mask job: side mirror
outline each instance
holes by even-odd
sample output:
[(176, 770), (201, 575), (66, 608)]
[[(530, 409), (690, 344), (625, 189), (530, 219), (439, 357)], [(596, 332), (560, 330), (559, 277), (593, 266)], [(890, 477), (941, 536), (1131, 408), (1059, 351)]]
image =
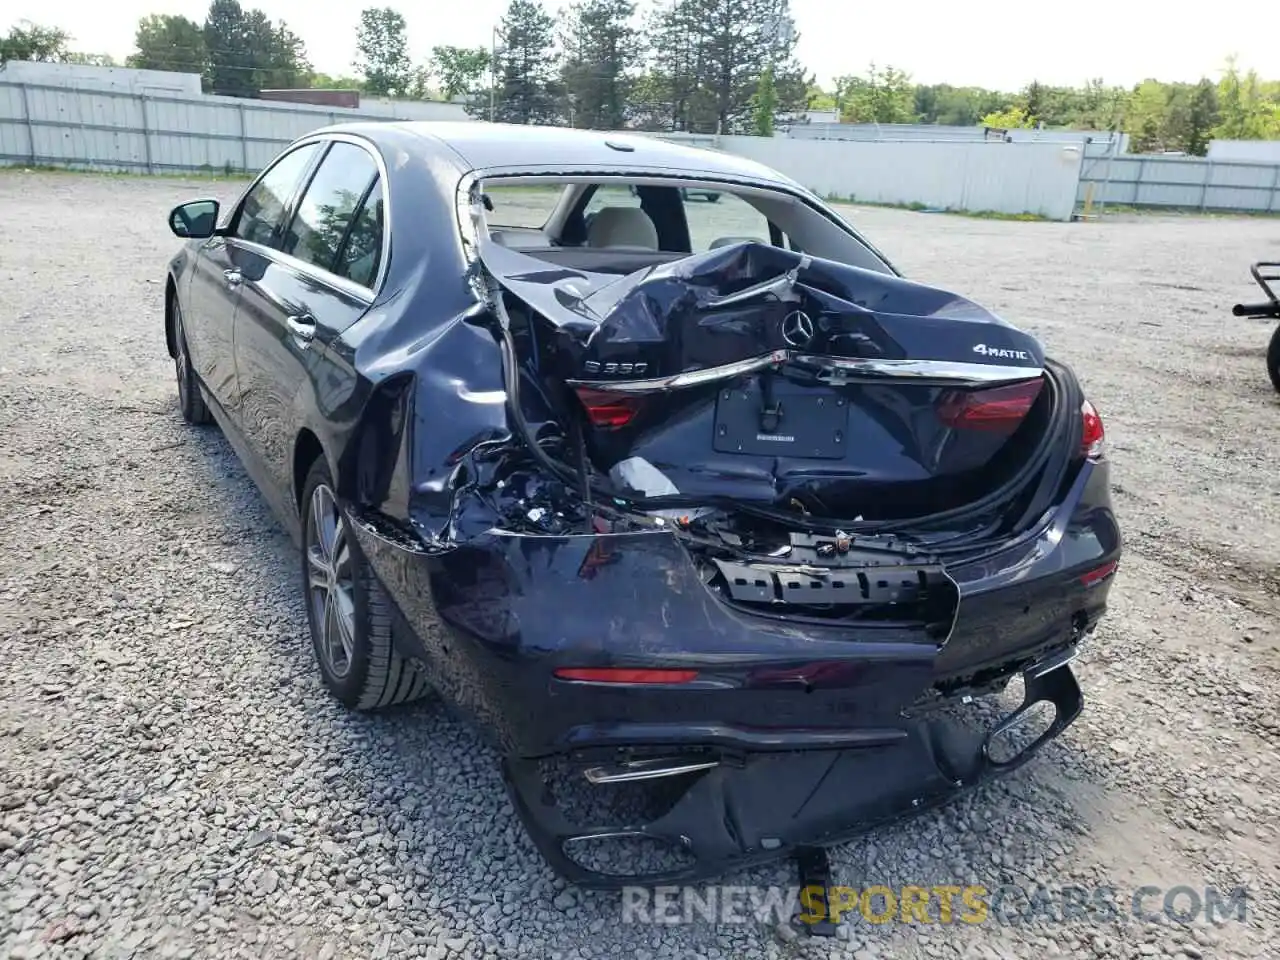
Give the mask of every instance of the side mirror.
[(213, 236), (216, 230), (220, 206), (217, 200), (203, 199), (186, 202), (173, 208), (169, 216), (169, 225), (172, 231), (177, 237), (185, 239), (201, 239)]

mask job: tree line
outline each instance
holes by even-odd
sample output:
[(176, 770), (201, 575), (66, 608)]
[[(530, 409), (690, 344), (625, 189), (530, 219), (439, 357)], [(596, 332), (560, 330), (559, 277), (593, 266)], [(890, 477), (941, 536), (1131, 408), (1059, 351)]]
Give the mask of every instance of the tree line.
[[(591, 128), (771, 134), (776, 125), (799, 120), (806, 110), (827, 110), (845, 122), (916, 123), (964, 126), (1077, 128), (1129, 133), (1133, 152), (1175, 151), (1203, 155), (1210, 139), (1280, 139), (1280, 82), (1263, 80), (1229, 61), (1219, 78), (1185, 82), (1147, 80), (1128, 88), (1092, 80), (1077, 88), (1032, 82), (1013, 94), (976, 87), (915, 84), (906, 72), (890, 66), (837, 77), (831, 90), (819, 87), (794, 56), (797, 38), (788, 0), (660, 0), (641, 13), (635, 0), (581, 0), (554, 12), (540, 0), (511, 0), (487, 47), (435, 46), (425, 63), (412, 62), (406, 19), (393, 7), (372, 7), (361, 11), (351, 75), (331, 76), (312, 70), (302, 42), (287, 26), (233, 0), (212, 0), (203, 23), (173, 15), (151, 15), (140, 20), (128, 66), (199, 73), (208, 92), (254, 97), (261, 89), (302, 86), (359, 89), (371, 95), (419, 98), (464, 98), (472, 115), (507, 122), (561, 124)], [(0, 58), (110, 63), (110, 57), (72, 52), (64, 31), (21, 22), (0, 40)]]
[(1164, 82), (1148, 78), (1132, 87), (1108, 86), (1096, 78), (1079, 87), (1050, 86), (1033, 81), (1016, 94), (943, 84), (917, 85), (900, 69), (872, 67), (865, 75), (838, 77), (833, 91), (810, 90), (810, 107), (837, 112), (842, 121), (854, 123), (916, 123), (967, 126), (978, 125), (1001, 129), (1037, 127), (1121, 131), (1130, 135), (1130, 152), (1179, 152), (1203, 156), (1211, 139), (1280, 139), (1280, 81), (1262, 81), (1254, 71), (1243, 72), (1229, 59), (1218, 81), (1203, 77), (1196, 82)]
[[(302, 42), (287, 26), (233, 0), (212, 0), (202, 23), (177, 15), (150, 15), (139, 22), (128, 67), (200, 73), (206, 92), (254, 97), (261, 89), (302, 86), (358, 89), (372, 95), (420, 98), (465, 96), (474, 115), (505, 122), (562, 124), (605, 129), (621, 128), (771, 134), (776, 120), (804, 111), (811, 82), (793, 55), (797, 38), (788, 0), (671, 0), (640, 14), (634, 0), (581, 0), (553, 15), (540, 0), (511, 0), (489, 47), (435, 46), (427, 62), (415, 65), (410, 57), (406, 18), (392, 6), (363, 9), (355, 40), (354, 76), (331, 76), (313, 71)], [(4, 41), (3, 58), (69, 61), (83, 56), (70, 52), (65, 32), (23, 23)]]

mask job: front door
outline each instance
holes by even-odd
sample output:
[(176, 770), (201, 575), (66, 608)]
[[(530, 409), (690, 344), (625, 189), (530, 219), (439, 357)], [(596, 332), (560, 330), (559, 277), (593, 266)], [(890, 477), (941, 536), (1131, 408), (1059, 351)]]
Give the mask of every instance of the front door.
[(278, 159), (249, 190), (230, 219), (227, 234), (213, 237), (202, 244), (183, 306), (183, 325), (193, 368), (209, 392), (233, 420), (237, 420), (238, 388), (234, 359), (233, 324), (244, 284), (244, 253), (257, 247), (270, 247), (282, 232), (291, 201), (322, 146), (312, 143), (290, 151)]

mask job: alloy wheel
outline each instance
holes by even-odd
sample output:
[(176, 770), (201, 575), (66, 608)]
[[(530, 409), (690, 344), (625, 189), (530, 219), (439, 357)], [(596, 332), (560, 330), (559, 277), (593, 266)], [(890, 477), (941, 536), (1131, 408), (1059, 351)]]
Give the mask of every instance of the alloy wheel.
[(355, 610), (352, 559), (347, 528), (333, 492), (326, 484), (319, 484), (313, 490), (308, 518), (306, 551), (309, 601), (312, 614), (312, 628), (316, 635), (316, 646), (328, 671), (337, 679), (345, 678), (351, 669), (354, 655)]

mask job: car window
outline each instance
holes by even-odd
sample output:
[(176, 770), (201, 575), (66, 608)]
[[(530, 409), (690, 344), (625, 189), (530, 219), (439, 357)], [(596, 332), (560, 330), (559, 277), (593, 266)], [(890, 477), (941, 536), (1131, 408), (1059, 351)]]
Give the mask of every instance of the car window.
[(377, 175), (377, 164), (367, 151), (351, 143), (335, 142), (325, 156), (307, 188), (287, 232), (282, 248), (287, 253), (326, 270), (334, 270), (338, 254), (349, 227), (368, 188)]
[(344, 244), (340, 252), (334, 272), (366, 287), (373, 288), (382, 258), (384, 203), (380, 183), (376, 177), (352, 223)]
[(508, 227), (542, 229), (549, 219), (565, 190), (563, 186), (529, 185), (485, 185), (483, 191), (488, 200), (488, 209), (486, 221), (490, 227)]
[(296, 188), (320, 147), (320, 144), (308, 144), (281, 157), (250, 191), (240, 209), (234, 235), (239, 238), (266, 246), (275, 246), (283, 216)]
[(641, 201), (633, 186), (601, 185), (596, 188), (583, 211), (584, 217), (588, 218), (595, 213), (606, 207), (624, 207), (641, 208)]
[(717, 193), (691, 187), (682, 191), (684, 208), (693, 252), (698, 253), (729, 243), (751, 239), (771, 243), (768, 219), (741, 197), (728, 193)]

